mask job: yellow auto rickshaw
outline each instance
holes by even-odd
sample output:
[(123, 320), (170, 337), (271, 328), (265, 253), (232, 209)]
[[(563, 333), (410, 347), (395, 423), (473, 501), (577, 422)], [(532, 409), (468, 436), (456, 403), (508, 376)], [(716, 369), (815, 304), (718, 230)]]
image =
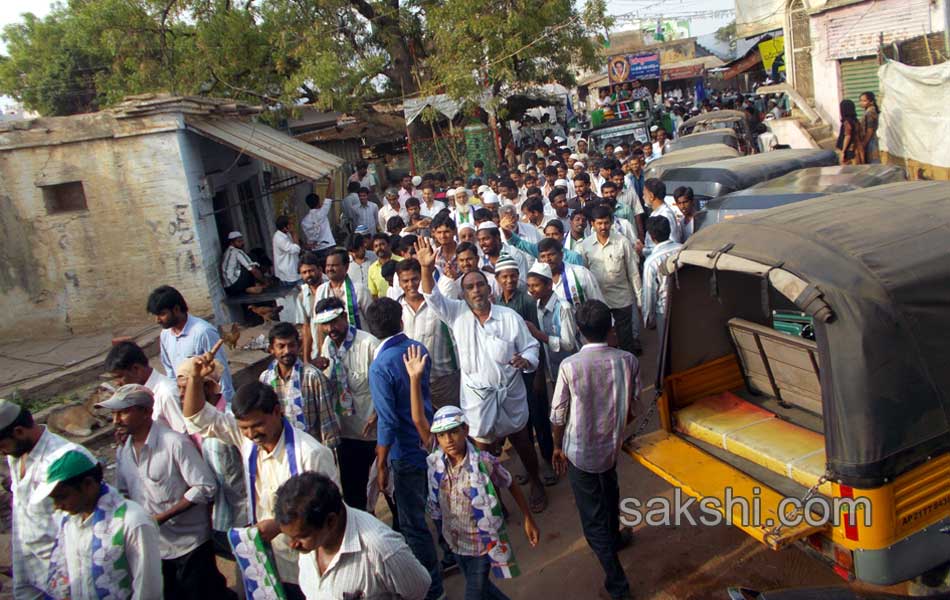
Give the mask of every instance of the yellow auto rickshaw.
[[(718, 511), (755, 538), (776, 551), (794, 542), (827, 561), (841, 576), (883, 586), (910, 580), (945, 586), (950, 557), (950, 241), (950, 182), (904, 182), (822, 197), (738, 217), (697, 232), (663, 267), (669, 275), (668, 313), (661, 341), (656, 406), (661, 429), (627, 441), (627, 451), (650, 470)], [(742, 503), (725, 503), (729, 496), (758, 502), (758, 515), (745, 515)]]

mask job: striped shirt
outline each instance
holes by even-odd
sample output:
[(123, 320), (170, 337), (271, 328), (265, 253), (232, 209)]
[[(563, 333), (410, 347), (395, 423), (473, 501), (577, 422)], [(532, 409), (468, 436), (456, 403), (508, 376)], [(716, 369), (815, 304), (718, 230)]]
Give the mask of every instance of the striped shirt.
[(43, 596), (39, 589), (45, 586), (49, 572), (49, 562), (62, 514), (55, 517), (53, 502), (49, 497), (39, 502), (31, 502), (31, 495), (35, 487), (45, 480), (47, 470), (62, 448), (75, 445), (45, 428), (32, 450), (20, 457), (6, 456), (11, 478), (12, 504), (12, 537), (13, 596), (17, 598), (39, 598)]
[(655, 246), (654, 251), (645, 259), (643, 270), (642, 303), (643, 322), (646, 327), (652, 325), (657, 315), (666, 315), (668, 275), (662, 274), (659, 269), (669, 255), (677, 253), (683, 245), (673, 241), (667, 240)]
[(316, 561), (317, 552), (301, 553), (298, 559), (300, 587), (308, 600), (337, 600), (343, 598), (398, 598), (404, 600), (420, 600), (426, 596), (431, 582), (429, 574), (414, 556), (401, 535), (397, 533), (368, 513), (345, 506), (346, 524), (340, 548), (330, 561), (324, 573), (320, 574)]
[(224, 287), (228, 287), (237, 282), (241, 275), (243, 269), (249, 270), (260, 266), (255, 262), (242, 250), (233, 246), (228, 246), (222, 259), (221, 274)]
[(591, 343), (583, 346), (579, 352), (564, 359), (561, 363), (551, 404), (551, 421), (554, 426), (565, 426), (562, 449), (570, 462), (580, 470), (591, 473), (602, 473), (613, 467), (621, 448), (629, 408), (639, 396), (640, 389), (638, 360), (632, 354), (600, 343)]
[[(439, 504), (442, 516), (442, 535), (454, 553), (470, 557), (481, 556), (488, 553), (487, 540), (479, 531), (479, 526), (473, 515), (473, 477), (482, 478), (483, 474), (472, 472), (468, 467), (469, 461), (465, 459), (461, 460), (454, 466), (447, 456), (444, 457), (446, 468), (439, 486)], [(511, 486), (513, 477), (490, 453), (475, 450), (489, 471), (487, 475), (498, 492)], [(430, 478), (433, 468), (429, 466)]]

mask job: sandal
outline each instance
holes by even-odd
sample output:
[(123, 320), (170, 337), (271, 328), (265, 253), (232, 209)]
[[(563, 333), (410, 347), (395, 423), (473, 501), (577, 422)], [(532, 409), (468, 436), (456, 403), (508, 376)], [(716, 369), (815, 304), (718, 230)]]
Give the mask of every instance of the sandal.
[(540, 478), (544, 486), (549, 487), (553, 486), (558, 482), (559, 478), (557, 474), (554, 471), (551, 465), (546, 461), (542, 460), (540, 463)]
[(533, 486), (529, 498), (529, 509), (535, 514), (543, 512), (547, 507), (548, 503), (548, 499), (543, 487), (537, 487)]

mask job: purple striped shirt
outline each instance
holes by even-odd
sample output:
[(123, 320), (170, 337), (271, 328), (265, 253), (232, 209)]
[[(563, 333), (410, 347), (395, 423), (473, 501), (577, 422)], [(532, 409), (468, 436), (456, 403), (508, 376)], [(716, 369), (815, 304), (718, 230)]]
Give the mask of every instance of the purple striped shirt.
[(563, 441), (563, 450), (569, 461), (580, 470), (592, 473), (601, 473), (613, 467), (622, 444), (628, 408), (640, 394), (639, 365), (633, 354), (597, 342), (583, 345), (581, 350), (561, 362), (551, 407), (550, 421), (555, 425), (566, 426)]

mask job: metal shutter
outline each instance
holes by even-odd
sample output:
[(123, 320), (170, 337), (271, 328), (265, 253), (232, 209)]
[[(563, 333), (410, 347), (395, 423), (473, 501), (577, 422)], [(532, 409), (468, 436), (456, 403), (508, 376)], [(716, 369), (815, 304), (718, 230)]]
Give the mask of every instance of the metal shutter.
[[(879, 81), (877, 73), (879, 65), (876, 58), (864, 58), (853, 60), (839, 60), (842, 86), (842, 99), (852, 100), (857, 108), (857, 113), (859, 120), (863, 115), (863, 110), (860, 105), (859, 100), (862, 93), (869, 91), (877, 95), (879, 91)], [(880, 97), (877, 102), (880, 106)]]

